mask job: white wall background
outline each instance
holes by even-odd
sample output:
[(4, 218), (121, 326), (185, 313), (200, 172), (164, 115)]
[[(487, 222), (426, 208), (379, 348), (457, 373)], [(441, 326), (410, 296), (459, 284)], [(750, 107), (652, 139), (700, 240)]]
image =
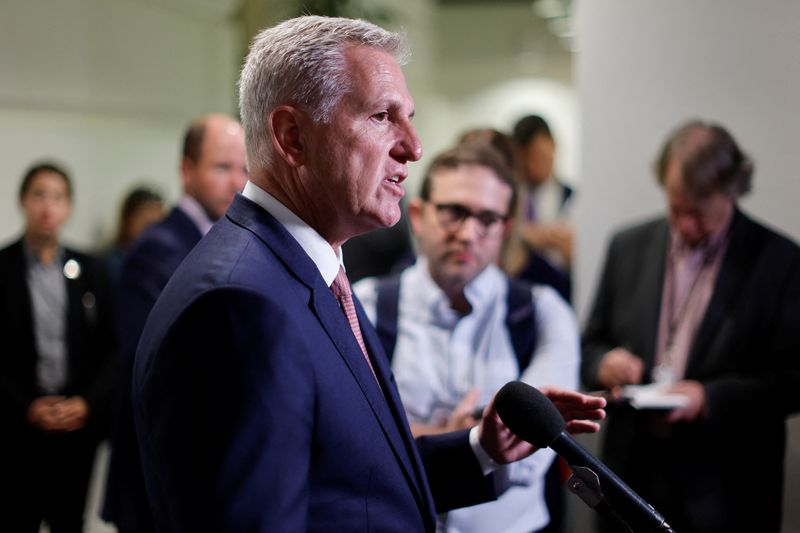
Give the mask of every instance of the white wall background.
[[(577, 303), (582, 315), (593, 290), (609, 235), (616, 228), (650, 214), (663, 212), (662, 198), (652, 176), (651, 163), (668, 132), (679, 123), (694, 116), (716, 121), (726, 125), (756, 163), (753, 193), (742, 203), (746, 211), (790, 234), (795, 240), (800, 239), (800, 217), (796, 206), (800, 197), (800, 151), (797, 147), (800, 122), (797, 99), (800, 92), (800, 3), (777, 0), (690, 0), (580, 1), (576, 4), (578, 45), (576, 69), (581, 105), (582, 184), (576, 212), (578, 228)], [(800, 418), (791, 419), (785, 498), (784, 532), (800, 532)], [(743, 461), (759, 460), (755, 457), (742, 457)], [(759, 487), (741, 487), (745, 492)]]
[[(192, 118), (211, 111), (237, 113), (236, 88), (244, 26), (260, 25), (239, 15), (240, 6), (260, 17), (286, 17), (294, 6), (289, 0), (159, 0), (3, 0), (0, 16), (0, 124), (0, 244), (18, 236), (21, 224), (16, 193), (21, 174), (33, 161), (48, 157), (64, 162), (76, 183), (76, 200), (73, 215), (64, 231), (67, 242), (86, 248), (97, 248), (113, 234), (117, 209), (124, 193), (134, 184), (146, 180), (160, 185), (171, 201), (177, 198), (180, 188), (177, 175), (181, 133)], [(389, 2), (397, 28), (408, 32), (414, 55), (406, 70), (409, 86), (417, 101), (417, 124), (427, 156), (411, 167), (410, 194), (430, 157), (451, 144), (464, 129), (490, 126), (507, 131), (521, 115), (538, 112), (550, 120), (560, 145), (559, 170), (566, 180), (576, 181), (578, 160), (577, 97), (571, 81), (571, 58), (525, 3), (440, 7), (430, 0), (409, 0), (401, 3)]]
[(576, 57), (577, 84), (579, 88), (582, 124), (581, 201), (577, 208), (579, 238), (578, 255), (578, 308), (584, 311), (608, 236), (616, 227), (663, 209), (660, 191), (654, 183), (650, 165), (668, 132), (681, 122), (694, 117), (720, 122), (727, 127), (756, 163), (753, 193), (742, 202), (746, 210), (798, 239), (800, 235), (800, 219), (796, 208), (800, 190), (800, 152), (797, 148), (800, 115), (797, 111), (800, 87), (800, 41), (796, 35), (800, 24), (800, 4), (778, 0), (704, 0), (640, 1), (608, 0), (602, 2), (578, 1), (577, 8), (578, 51)]
[(229, 2), (208, 0), (158, 2), (153, 0), (4, 0), (0, 12), (0, 176), (0, 243), (18, 236), (22, 221), (17, 208), (17, 188), (23, 172), (35, 160), (54, 157), (71, 171), (77, 191), (73, 215), (64, 232), (67, 242), (91, 249), (113, 234), (118, 203), (129, 186), (144, 179), (160, 184), (171, 200), (178, 196), (178, 159), (181, 132), (194, 116), (213, 111), (236, 112), (235, 82), (238, 66), (239, 28), (229, 19)]
[(509, 132), (515, 122), (525, 114), (540, 113), (550, 122), (559, 145), (558, 171), (570, 182), (578, 180), (578, 127), (577, 94), (572, 83), (572, 56), (547, 29), (544, 22), (534, 14), (529, 4), (522, 2), (476, 3), (447, 7), (435, 7), (432, 0), (407, 0), (393, 3), (390, 8), (396, 13), (395, 28), (407, 32), (412, 49), (411, 61), (404, 70), (416, 107), (415, 122), (424, 147), (423, 159), (410, 167), (409, 194), (415, 194), (418, 180), (433, 156), (454, 144), (461, 133), (468, 129), (486, 126)]

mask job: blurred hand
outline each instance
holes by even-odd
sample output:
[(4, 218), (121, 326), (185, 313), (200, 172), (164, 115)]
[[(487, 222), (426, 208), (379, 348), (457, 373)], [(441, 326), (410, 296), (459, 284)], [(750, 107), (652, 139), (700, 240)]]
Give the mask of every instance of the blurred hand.
[(464, 396), (447, 419), (427, 424), (417, 423), (410, 423), (411, 430), (414, 437), (444, 433), (458, 430), (471, 428), (478, 423), (478, 419), (474, 417), (480, 393), (478, 389), (473, 389)]
[(473, 389), (464, 396), (448, 418), (446, 425), (446, 431), (453, 431), (470, 428), (474, 426), (478, 423), (478, 419), (473, 416), (477, 407), (477, 403), (481, 392), (477, 389)]
[[(566, 430), (572, 433), (594, 432), (599, 430), (599, 424), (591, 421), (604, 419), (606, 400), (600, 397), (586, 395), (578, 392), (556, 387), (539, 387), (540, 391), (551, 400), (567, 422)], [(485, 410), (479, 428), (479, 438), (481, 445), (490, 457), (498, 464), (505, 464), (525, 458), (535, 452), (537, 448), (516, 436), (501, 420), (495, 408), (495, 399), (493, 398)]]
[(84, 427), (88, 419), (89, 413), (88, 405), (82, 397), (78, 396), (67, 398), (59, 396), (44, 396), (38, 398), (31, 403), (26, 413), (29, 423), (40, 430), (48, 432), (70, 432)]
[(639, 384), (642, 380), (644, 369), (643, 361), (625, 348), (618, 347), (606, 353), (603, 357), (598, 368), (597, 380), (604, 387), (612, 391), (622, 386), (632, 384)]
[(605, 418), (605, 407), (607, 402), (604, 398), (580, 393), (579, 392), (558, 387), (543, 386), (538, 388), (556, 407), (566, 422), (566, 430), (571, 434), (597, 432), (601, 428), (595, 420), (601, 420)]
[(26, 413), (26, 419), (30, 425), (44, 431), (49, 431), (58, 425), (53, 409), (55, 405), (64, 400), (63, 396), (41, 396), (32, 401), (28, 407)]
[(704, 388), (701, 383), (693, 380), (685, 380), (674, 383), (667, 392), (683, 394), (689, 399), (688, 406), (673, 410), (667, 416), (667, 421), (673, 423), (680, 421), (692, 422), (701, 416), (707, 415), (706, 397)]
[(561, 255), (568, 264), (571, 262), (573, 247), (573, 226), (567, 222), (560, 221), (549, 224), (545, 224), (533, 222), (529, 222), (523, 223), (519, 229), (519, 234), (522, 240), (531, 248), (538, 251), (542, 251), (554, 249)]
[(529, 247), (535, 250), (541, 250), (547, 247), (548, 243), (548, 235), (546, 227), (544, 225), (533, 222), (521, 222), (519, 228), (519, 236)]
[(571, 224), (562, 221), (553, 223), (546, 228), (545, 239), (546, 247), (556, 249), (564, 259), (567, 264), (571, 264), (573, 248), (573, 228)]

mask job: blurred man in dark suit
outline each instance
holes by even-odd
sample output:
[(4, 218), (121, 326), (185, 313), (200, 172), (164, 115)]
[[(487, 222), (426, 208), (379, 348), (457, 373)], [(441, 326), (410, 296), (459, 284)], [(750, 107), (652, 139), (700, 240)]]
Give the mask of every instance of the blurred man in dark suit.
[(629, 384), (655, 384), (662, 392), (680, 394), (684, 403), (673, 409), (639, 410), (624, 404), (610, 411), (604, 453), (607, 464), (658, 510), (678, 532), (778, 531), (780, 527), (786, 416), (798, 410), (800, 335), (800, 249), (791, 241), (751, 219), (738, 208), (738, 199), (750, 190), (753, 165), (724, 127), (697, 121), (682, 126), (668, 138), (655, 166), (669, 215), (625, 230), (613, 237), (584, 335), (583, 377), (588, 386), (615, 390)]
[(112, 522), (124, 533), (154, 531), (146, 496), (134, 430), (130, 394), (134, 354), (147, 317), (158, 296), (177, 267), (199, 240), (224, 213), (237, 192), (241, 191), (247, 179), (244, 133), (240, 124), (230, 116), (213, 114), (203, 117), (192, 123), (185, 134), (181, 167), (184, 195), (165, 219), (148, 229), (134, 244), (124, 262), (119, 282), (118, 309), (118, 328), (120, 341), (119, 374), (115, 417), (111, 441), (112, 449), (103, 514), (105, 520)]

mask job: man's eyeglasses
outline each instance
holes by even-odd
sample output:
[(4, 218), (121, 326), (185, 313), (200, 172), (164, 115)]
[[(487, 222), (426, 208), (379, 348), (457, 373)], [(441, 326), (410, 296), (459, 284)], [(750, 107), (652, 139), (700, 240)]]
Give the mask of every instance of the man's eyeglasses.
[(444, 204), (429, 202), (435, 208), (438, 220), (444, 230), (450, 233), (454, 233), (458, 231), (468, 218), (473, 218), (477, 221), (476, 232), (479, 237), (485, 237), (492, 233), (496, 232), (508, 218), (508, 215), (500, 214), (491, 210), (477, 212), (477, 213), (460, 204)]

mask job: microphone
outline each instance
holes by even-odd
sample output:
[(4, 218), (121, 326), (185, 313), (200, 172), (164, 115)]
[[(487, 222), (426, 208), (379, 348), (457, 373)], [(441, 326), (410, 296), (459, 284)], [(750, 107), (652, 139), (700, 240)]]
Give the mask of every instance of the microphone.
[[(545, 395), (535, 388), (520, 381), (512, 381), (503, 386), (495, 396), (495, 407), (503, 423), (518, 437), (538, 447), (549, 447), (566, 460), (574, 472), (573, 478), (578, 478), (570, 488), (600, 513), (605, 514), (609, 512), (628, 526), (647, 531), (674, 532), (661, 515), (602, 463), (588, 452), (565, 430), (566, 422), (556, 407)], [(584, 496), (577, 491), (592, 489), (582, 484), (592, 485), (599, 481), (598, 494)], [(605, 495), (611, 501), (605, 502)], [(614, 510), (610, 509), (613, 502)]]

